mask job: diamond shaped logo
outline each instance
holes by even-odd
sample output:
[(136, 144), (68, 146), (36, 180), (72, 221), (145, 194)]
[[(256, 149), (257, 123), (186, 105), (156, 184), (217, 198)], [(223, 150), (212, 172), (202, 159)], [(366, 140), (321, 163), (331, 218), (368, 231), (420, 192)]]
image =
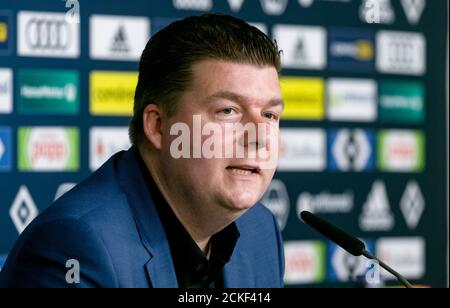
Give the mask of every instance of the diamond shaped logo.
[(415, 181), (410, 181), (407, 185), (400, 201), (400, 208), (403, 215), (405, 219), (407, 226), (411, 229), (415, 229), (420, 221), (425, 207), (425, 201), (423, 195), (417, 182)]
[(339, 130), (330, 130), (329, 139), (330, 156), (329, 159), (329, 166), (331, 170), (350, 171), (365, 171), (374, 169), (374, 155), (373, 151), (374, 139), (374, 133), (368, 130), (358, 129), (351, 130), (349, 129), (343, 129)]
[(19, 234), (21, 234), (23, 231), (33, 219), (37, 217), (38, 213), (38, 210), (26, 186), (22, 185), (9, 211), (9, 214)]

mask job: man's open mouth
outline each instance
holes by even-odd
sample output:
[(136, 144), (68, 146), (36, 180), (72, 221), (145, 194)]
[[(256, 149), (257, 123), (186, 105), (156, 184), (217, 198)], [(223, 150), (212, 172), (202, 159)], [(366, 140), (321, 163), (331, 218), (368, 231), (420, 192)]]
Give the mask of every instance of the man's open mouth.
[(241, 175), (245, 175), (258, 174), (260, 173), (260, 169), (258, 167), (246, 166), (228, 166), (226, 169), (234, 173)]

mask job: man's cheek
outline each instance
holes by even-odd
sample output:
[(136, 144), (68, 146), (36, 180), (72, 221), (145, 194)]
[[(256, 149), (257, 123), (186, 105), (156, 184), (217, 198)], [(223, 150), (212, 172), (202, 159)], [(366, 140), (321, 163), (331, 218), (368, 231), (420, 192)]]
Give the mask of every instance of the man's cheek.
[(276, 169), (267, 169), (262, 171), (263, 177), (263, 186), (265, 186), (264, 189), (268, 189), (267, 188), (272, 180), (274, 175), (276, 171)]

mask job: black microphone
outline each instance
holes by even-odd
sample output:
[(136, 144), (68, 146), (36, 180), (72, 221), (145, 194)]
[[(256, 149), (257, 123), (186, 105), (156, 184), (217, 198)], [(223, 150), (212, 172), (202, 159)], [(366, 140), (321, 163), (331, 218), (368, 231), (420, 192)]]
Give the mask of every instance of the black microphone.
[(359, 256), (363, 255), (369, 259), (377, 261), (379, 265), (393, 275), (407, 288), (412, 288), (412, 286), (404, 277), (367, 251), (364, 243), (357, 238), (347, 233), (339, 228), (307, 211), (302, 211), (300, 215), (303, 221), (320, 233), (335, 243), (354, 256)]

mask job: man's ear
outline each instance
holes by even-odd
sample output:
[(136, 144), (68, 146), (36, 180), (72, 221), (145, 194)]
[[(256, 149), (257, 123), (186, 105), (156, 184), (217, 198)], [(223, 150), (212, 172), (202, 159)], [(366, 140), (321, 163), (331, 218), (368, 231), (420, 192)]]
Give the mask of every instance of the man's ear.
[(151, 103), (146, 106), (143, 113), (143, 127), (144, 133), (149, 143), (153, 145), (156, 149), (160, 150), (162, 146), (162, 132), (161, 128), (162, 128), (161, 122), (163, 115), (161, 108), (156, 104)]

